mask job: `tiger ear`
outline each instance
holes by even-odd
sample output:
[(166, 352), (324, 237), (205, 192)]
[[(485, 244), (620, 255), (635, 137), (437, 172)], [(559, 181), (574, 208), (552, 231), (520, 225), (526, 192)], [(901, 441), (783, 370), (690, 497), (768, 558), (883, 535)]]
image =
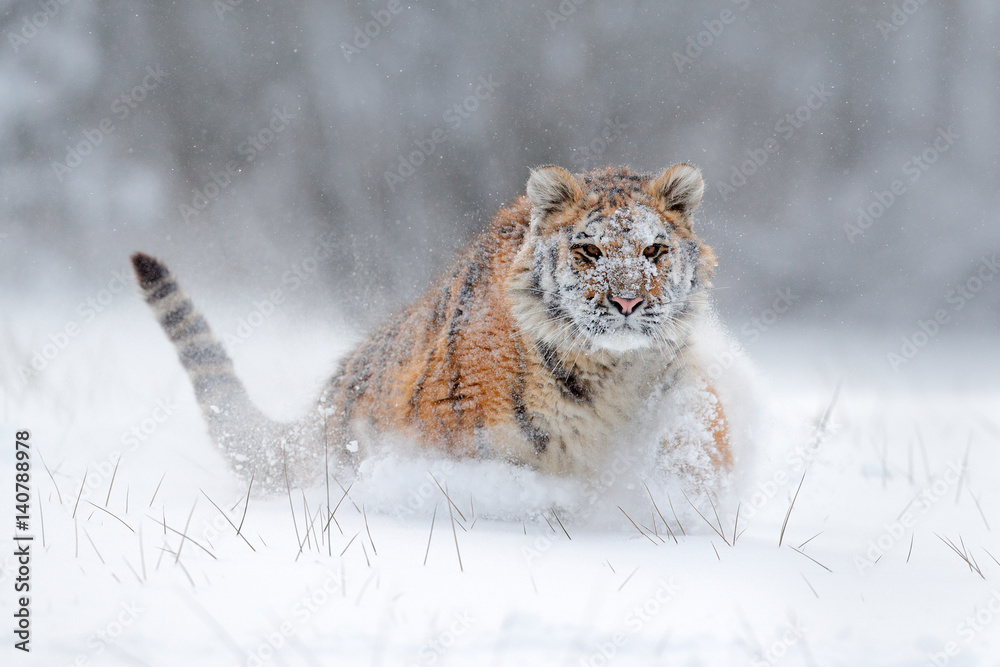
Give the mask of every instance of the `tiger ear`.
[(649, 194), (659, 199), (667, 210), (676, 211), (684, 215), (690, 215), (699, 204), (704, 193), (704, 184), (700, 170), (693, 166), (681, 163), (673, 166), (665, 170), (649, 187)]
[(532, 170), (526, 188), (527, 196), (532, 208), (532, 218), (541, 219), (564, 210), (583, 197), (583, 192), (575, 178), (567, 171), (557, 166), (547, 165)]

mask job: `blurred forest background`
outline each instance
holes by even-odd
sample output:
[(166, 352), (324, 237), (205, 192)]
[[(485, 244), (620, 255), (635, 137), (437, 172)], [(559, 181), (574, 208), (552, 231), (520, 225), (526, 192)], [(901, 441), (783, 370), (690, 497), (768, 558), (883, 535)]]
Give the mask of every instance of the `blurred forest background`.
[[(495, 212), (522, 192), (530, 166), (554, 162), (576, 171), (611, 163), (651, 172), (683, 160), (702, 167), (708, 187), (697, 224), (720, 257), (718, 302), (724, 319), (736, 326), (767, 309), (781, 289), (795, 296), (791, 316), (833, 330), (864, 326), (909, 333), (980, 269), (981, 258), (1000, 249), (1000, 122), (1000, 5), (991, 0), (863, 2), (720, 0), (697, 3), (595, 0), (488, 2), (481, 0), (334, 2), (275, 0), (164, 1), (19, 0), (0, 4), (0, 290), (10, 298), (60, 302), (71, 314), (77, 293), (95, 293), (127, 267), (126, 255), (139, 248), (164, 257), (195, 295), (209, 290), (243, 307), (282, 285), (295, 308), (331, 307), (361, 326), (410, 299)], [(977, 331), (1000, 324), (1000, 286), (987, 282), (954, 319)], [(333, 257), (314, 266), (307, 258), (333, 239)], [(293, 268), (309, 278), (307, 289), (288, 290)]]

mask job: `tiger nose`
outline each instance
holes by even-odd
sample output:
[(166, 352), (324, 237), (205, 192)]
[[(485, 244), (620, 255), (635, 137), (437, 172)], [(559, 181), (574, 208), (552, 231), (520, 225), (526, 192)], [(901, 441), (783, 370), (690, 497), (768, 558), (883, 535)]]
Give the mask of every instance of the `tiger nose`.
[(622, 314), (627, 315), (631, 314), (636, 307), (644, 301), (641, 297), (630, 298), (626, 298), (615, 296), (611, 296), (609, 299)]

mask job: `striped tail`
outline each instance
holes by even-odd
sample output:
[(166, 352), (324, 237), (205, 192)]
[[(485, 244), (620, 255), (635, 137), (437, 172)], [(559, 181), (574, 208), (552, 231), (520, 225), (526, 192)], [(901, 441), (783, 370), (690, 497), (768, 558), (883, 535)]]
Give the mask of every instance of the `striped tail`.
[(253, 405), (242, 382), (235, 375), (233, 363), (188, 295), (177, 283), (165, 265), (149, 255), (134, 253), (131, 260), (147, 302), (176, 349), (181, 362), (191, 379), (197, 400), (214, 441), (224, 452), (234, 469), (243, 477), (256, 479), (254, 484), (273, 489), (283, 488), (287, 484), (304, 482), (322, 470), (323, 458), (314, 452), (323, 450), (322, 419), (315, 418), (292, 424), (282, 424), (269, 419)]

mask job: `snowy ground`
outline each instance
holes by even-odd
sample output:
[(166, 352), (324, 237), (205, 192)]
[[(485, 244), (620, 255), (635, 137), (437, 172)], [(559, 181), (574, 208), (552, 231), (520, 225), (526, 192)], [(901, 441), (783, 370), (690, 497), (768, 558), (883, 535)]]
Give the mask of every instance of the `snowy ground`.
[[(769, 332), (750, 351), (768, 384), (763, 396), (771, 429), (739, 495), (718, 500), (722, 537), (674, 496), (684, 534), (663, 496), (656, 499), (665, 521), (639, 493), (625, 508), (645, 534), (615, 510), (601, 521), (537, 511), (579, 491), (567, 484), (488, 464), (384, 461), (377, 483), (359, 483), (342, 502), (328, 531), (313, 518), (325, 510), (328, 489), (250, 500), (210, 443), (177, 358), (138, 297), (128, 295), (74, 336), (39, 373), (22, 382), (17, 368), (65, 324), (58, 318), (19, 318), (0, 325), (0, 421), (6, 441), (0, 449), (0, 517), (13, 526), (14, 432), (30, 428), (33, 457), (32, 653), (16, 652), (8, 629), (0, 663), (42, 665), (846, 665), (994, 665), (1000, 652), (1000, 547), (990, 529), (1000, 522), (1000, 490), (991, 483), (1000, 462), (1000, 387), (995, 378), (1000, 352), (986, 340), (934, 340), (896, 375), (885, 361), (899, 336), (850, 341), (786, 326)], [(301, 331), (278, 318), (232, 352), (256, 400), (277, 416), (292, 416), (305, 405), (348, 340), (344, 332)], [(2, 548), (0, 613), (11, 624), (16, 573), (10, 547)], [(453, 508), (427, 473), (449, 487)], [(816, 429), (842, 382), (825, 428)], [(345, 495), (336, 485), (328, 491), (334, 506)]]

